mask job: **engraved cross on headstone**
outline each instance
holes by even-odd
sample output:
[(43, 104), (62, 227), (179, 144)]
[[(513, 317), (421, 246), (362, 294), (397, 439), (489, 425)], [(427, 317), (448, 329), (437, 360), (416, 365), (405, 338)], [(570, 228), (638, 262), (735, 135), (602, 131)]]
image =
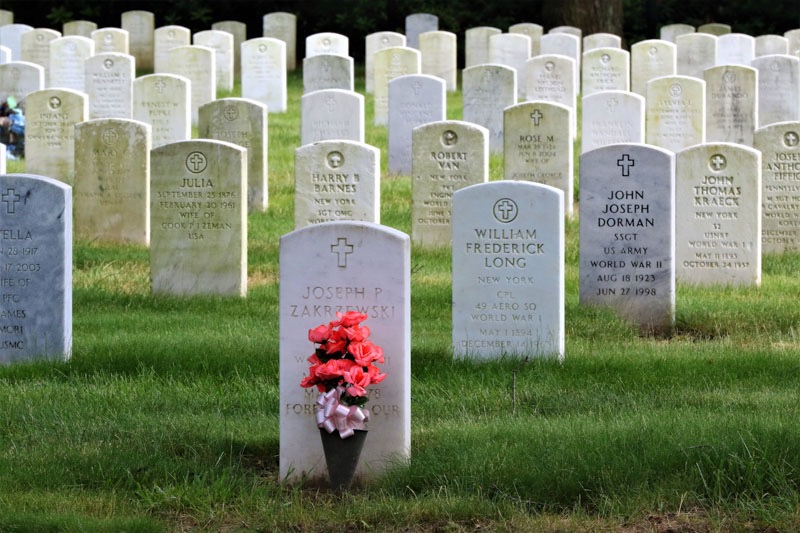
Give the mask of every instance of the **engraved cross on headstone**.
[(336, 97), (333, 95), (329, 95), (326, 100), (326, 103), (328, 107), (328, 111), (332, 113), (335, 111), (336, 105)]
[(332, 244), (330, 248), (332, 253), (337, 255), (338, 267), (345, 268), (347, 267), (347, 257), (351, 252), (353, 254), (354, 246), (348, 243), (346, 237), (339, 237), (336, 244)]
[(419, 81), (415, 81), (412, 86), (413, 91), (415, 96), (419, 96), (419, 91), (421, 90), (422, 86), (422, 85)]
[(204, 158), (200, 153), (195, 153), (190, 157), (189, 161), (192, 165), (194, 171), (198, 172), (201, 170), (204, 163)]
[(501, 213), (502, 221), (506, 221), (511, 218), (511, 214), (516, 208), (514, 204), (508, 199), (503, 199), (497, 206), (497, 210)]
[(21, 198), (20, 195), (15, 193), (15, 189), (7, 189), (6, 193), (2, 194), (2, 201), (7, 204), (7, 214), (15, 214), (15, 204), (20, 201)]
[(530, 116), (533, 121), (535, 126), (538, 126), (540, 121), (543, 117), (543, 115), (537, 108)]
[(718, 154), (714, 156), (713, 156), (710, 161), (715, 171), (716, 170), (721, 170), (725, 165), (725, 158)]
[(622, 176), (626, 177), (630, 175), (630, 167), (635, 166), (635, 161), (630, 158), (629, 154), (624, 154), (621, 159), (617, 160), (617, 166), (622, 167)]
[(156, 81), (155, 85), (156, 89), (159, 94), (163, 94), (164, 90), (165, 89), (167, 84), (166, 83), (163, 79), (160, 79)]
[(793, 132), (787, 132), (785, 135), (785, 141), (787, 146), (792, 147), (796, 146), (800, 140), (800, 138), (797, 133)]

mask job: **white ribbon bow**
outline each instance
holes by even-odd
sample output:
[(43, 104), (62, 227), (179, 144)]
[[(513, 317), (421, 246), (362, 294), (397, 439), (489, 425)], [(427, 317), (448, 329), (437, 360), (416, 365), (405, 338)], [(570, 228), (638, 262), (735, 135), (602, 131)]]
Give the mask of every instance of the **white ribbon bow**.
[(321, 393), (316, 401), (320, 408), (316, 413), (316, 419), (318, 427), (324, 428), (329, 434), (338, 429), (341, 438), (344, 439), (353, 435), (356, 429), (362, 430), (366, 430), (366, 423), (369, 419), (369, 412), (365, 409), (355, 406), (347, 406), (340, 403), (340, 398), (345, 389), (340, 386), (324, 393)]

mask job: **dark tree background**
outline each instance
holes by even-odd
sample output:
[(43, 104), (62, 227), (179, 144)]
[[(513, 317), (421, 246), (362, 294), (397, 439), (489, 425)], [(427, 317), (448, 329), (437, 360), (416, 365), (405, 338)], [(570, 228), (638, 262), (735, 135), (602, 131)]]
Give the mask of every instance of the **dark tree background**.
[(0, 0), (0, 9), (13, 10), (16, 22), (59, 30), (64, 22), (71, 20), (92, 20), (100, 27), (119, 26), (121, 13), (131, 10), (146, 10), (155, 13), (156, 27), (171, 24), (183, 25), (194, 32), (209, 29), (213, 21), (236, 20), (247, 24), (249, 38), (262, 36), (262, 15), (278, 11), (294, 12), (298, 17), (298, 54), (303, 54), (304, 36), (323, 31), (337, 31), (351, 38), (351, 53), (358, 62), (363, 59), (365, 36), (371, 32), (387, 30), (404, 32), (405, 16), (414, 13), (432, 13), (439, 17), (440, 29), (456, 33), (461, 40), (459, 48), (463, 55), (463, 38), (465, 30), (479, 26), (494, 26), (505, 31), (512, 23), (535, 22), (549, 28), (561, 25), (573, 25), (581, 28), (585, 34), (607, 32), (621, 35), (628, 46), (642, 39), (657, 38), (660, 25), (681, 22), (696, 26), (708, 22), (723, 22), (732, 25), (733, 31), (757, 35), (782, 32), (800, 27), (800, 10), (793, 0), (743, 0), (736, 2), (696, 0), (495, 0), (491, 3), (468, 0), (229, 0)]

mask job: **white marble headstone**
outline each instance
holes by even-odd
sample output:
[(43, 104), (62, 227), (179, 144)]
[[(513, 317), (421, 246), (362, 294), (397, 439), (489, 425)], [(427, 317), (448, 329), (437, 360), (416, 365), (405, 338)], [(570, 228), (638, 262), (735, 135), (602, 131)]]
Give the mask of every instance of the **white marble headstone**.
[[(489, 37), (489, 62), (495, 64), (500, 64), (515, 69), (517, 73), (518, 80), (521, 80), (526, 64), (530, 57), (530, 50), (531, 48), (530, 39), (527, 35), (515, 33), (504, 33)], [(525, 87), (523, 83), (518, 83), (518, 99), (521, 100), (525, 98)]]
[(194, 45), (207, 47), (213, 50), (215, 55), (215, 70), (216, 84), (218, 89), (224, 91), (232, 91), (234, 86), (234, 42), (233, 35), (228, 32), (217, 30), (208, 30), (195, 33), (192, 38)]
[(216, 55), (214, 50), (203, 46), (192, 45), (173, 48), (166, 54), (168, 58), (166, 72), (184, 77), (190, 81), (191, 107), (192, 124), (196, 125), (198, 121), (198, 111), (201, 106), (216, 99)]
[(455, 356), (476, 359), (549, 356), (564, 359), (565, 268), (563, 192), (546, 185), (507, 181), (476, 185), (456, 191), (453, 198), (453, 235), (452, 254), (453, 348)]
[(781, 253), (787, 251), (800, 251), (800, 122), (786, 122), (774, 124), (755, 131), (755, 148), (762, 153), (762, 253)]
[(601, 32), (592, 34), (583, 37), (582, 42), (582, 49), (584, 54), (587, 52), (600, 48), (621, 48), (621, 37), (614, 34)]
[(268, 38), (273, 38), (282, 41), (285, 45), (283, 49), (285, 56), (285, 60), (286, 70), (291, 71), (296, 70), (297, 49), (296, 43), (297, 29), (297, 18), (295, 14), (284, 12), (275, 12), (264, 15), (262, 22), (263, 37)]
[(527, 35), (531, 40), (530, 57), (534, 57), (540, 54), (540, 45), (543, 34), (543, 27), (539, 24), (524, 22), (522, 22), (509, 26), (508, 33), (517, 33)]
[(44, 89), (44, 69), (39, 65), (23, 61), (16, 61), (0, 64), (0, 101), (5, 101), (10, 96), (15, 97), (18, 102), (22, 102), (29, 93), (39, 90)]
[(95, 54), (110, 53), (129, 54), (130, 47), (129, 44), (129, 35), (127, 31), (117, 28), (101, 28), (92, 32), (90, 37), (95, 42)]
[(407, 40), (407, 46), (415, 49), (419, 49), (419, 35), (429, 31), (435, 31), (439, 29), (439, 21), (437, 16), (429, 13), (415, 13), (410, 15), (406, 16), (405, 23), (405, 33)]
[(301, 146), (324, 140), (350, 140), (364, 143), (364, 96), (356, 92), (337, 89), (327, 89), (309, 93), (302, 96), (301, 101)]
[(479, 65), (489, 63), (489, 40), (491, 36), (503, 33), (499, 28), (484, 26), (468, 28), (465, 32), (465, 69)]
[(247, 40), (247, 25), (242, 22), (233, 20), (217, 21), (212, 26), (212, 30), (223, 31), (232, 35), (233, 39), (233, 61), (234, 59), (233, 71), (234, 79), (241, 79), (241, 44)]
[(99, 28), (98, 27), (97, 23), (87, 20), (73, 20), (64, 23), (62, 27), (62, 32), (64, 36), (79, 36), (87, 38), (91, 38), (91, 33)]
[(786, 54), (790, 54), (789, 47), (790, 43), (788, 38), (778, 35), (771, 35), (761, 35), (755, 38), (755, 56), (757, 57), (765, 55)]
[(377, 51), (374, 55), (374, 125), (387, 125), (389, 118), (389, 85), (390, 81), (400, 76), (416, 74), (421, 73), (421, 56), (418, 50), (408, 47), (391, 47)]
[(264, 37), (245, 41), (242, 45), (242, 96), (266, 104), (270, 113), (281, 113), (287, 111), (287, 75), (285, 43), (278, 39)]
[(722, 23), (707, 23), (697, 27), (697, 32), (706, 33), (717, 36), (720, 36), (731, 33), (732, 29), (730, 25)]
[(352, 57), (333, 54), (317, 54), (303, 59), (303, 93), (307, 93), (326, 89), (340, 89), (350, 91), (354, 91), (354, 62)]
[(305, 41), (306, 49), (306, 58), (321, 54), (328, 55), (332, 54), (334, 55), (349, 56), (349, 38), (342, 34), (331, 32), (322, 32), (307, 36)]
[(750, 65), (758, 71), (758, 128), (780, 122), (800, 120), (800, 57), (787, 55), (757, 56)]
[(85, 61), (94, 55), (94, 43), (91, 39), (80, 36), (66, 36), (52, 40), (50, 46), (48, 86), (54, 88), (62, 88), (85, 92)]
[(674, 43), (663, 40), (646, 40), (634, 44), (631, 48), (631, 91), (646, 97), (646, 85), (648, 81), (658, 77), (677, 75), (677, 48)]
[(102, 53), (93, 56), (85, 61), (85, 90), (88, 96), (90, 119), (111, 118), (131, 119), (132, 115), (133, 83), (135, 76), (135, 68), (133, 56), (117, 53)]
[(635, 93), (619, 91), (608, 91), (593, 94), (583, 98), (582, 107), (582, 119), (581, 152), (585, 153), (596, 148), (612, 144), (627, 143), (644, 143), (645, 137), (645, 98)]
[(11, 53), (10, 61), (17, 61), (21, 59), (22, 39), (22, 35), (35, 29), (27, 24), (15, 23), (0, 26), (0, 46), (6, 47)]
[(169, 66), (169, 51), (178, 47), (189, 46), (191, 43), (191, 31), (187, 28), (175, 25), (170, 25), (157, 28), (154, 31), (154, 73), (170, 73)]
[(628, 91), (630, 87), (630, 55), (628, 51), (617, 48), (593, 48), (583, 54), (582, 63), (582, 95), (587, 96), (595, 92), (613, 90)]
[(679, 23), (674, 24), (670, 24), (660, 27), (659, 34), (660, 39), (674, 43), (676, 42), (678, 36), (695, 32), (695, 27), (687, 24)]
[(676, 152), (692, 145), (705, 142), (705, 81), (686, 76), (666, 76), (650, 80), (647, 85), (646, 104), (646, 143)]
[(440, 78), (422, 74), (402, 76), (394, 79), (389, 83), (388, 160), (388, 171), (392, 174), (410, 174), (412, 167), (412, 132), (415, 127), (432, 122), (446, 120), (446, 99), (445, 82)]
[(22, 53), (21, 60), (37, 64), (43, 67), (45, 75), (44, 82), (48, 87), (50, 55), (50, 42), (60, 37), (60, 33), (53, 30), (43, 29), (35, 29), (29, 32), (24, 33), (22, 37)]
[(757, 71), (750, 67), (735, 65), (726, 65), (707, 69), (704, 73), (706, 85), (706, 142), (729, 142), (751, 146), (757, 122)]
[(517, 73), (514, 69), (501, 65), (483, 64), (465, 69), (462, 73), (462, 85), (463, 119), (487, 128), (489, 135), (489, 145), (491, 153), (503, 153), (503, 115), (505, 108), (517, 104)]
[(134, 10), (132, 11), (127, 11), (121, 14), (121, 28), (129, 32), (129, 53), (135, 57), (137, 67), (145, 71), (152, 71), (154, 66), (154, 42), (155, 20), (153, 12), (141, 10)]
[(677, 75), (690, 76), (703, 80), (703, 73), (705, 69), (715, 66), (717, 47), (717, 37), (706, 33), (691, 33), (678, 36), (676, 40), (677, 62)]
[(454, 92), (457, 88), (457, 51), (456, 36), (453, 32), (439, 31), (432, 31), (419, 34), (419, 48), (421, 56), (421, 73), (438, 77), (445, 81), (447, 91)]
[(406, 36), (400, 33), (389, 31), (381, 31), (367, 35), (365, 41), (365, 87), (366, 93), (372, 93), (374, 90), (374, 54), (381, 49), (392, 47), (406, 47)]
[(191, 112), (190, 103), (189, 80), (181, 76), (166, 74), (153, 74), (136, 78), (133, 83), (133, 118), (151, 125), (152, 144), (154, 148), (170, 143), (187, 140), (191, 137)]
[(718, 37), (717, 46), (716, 65), (738, 65), (749, 66), (751, 61), (755, 56), (755, 40), (752, 36), (740, 33), (728, 33)]

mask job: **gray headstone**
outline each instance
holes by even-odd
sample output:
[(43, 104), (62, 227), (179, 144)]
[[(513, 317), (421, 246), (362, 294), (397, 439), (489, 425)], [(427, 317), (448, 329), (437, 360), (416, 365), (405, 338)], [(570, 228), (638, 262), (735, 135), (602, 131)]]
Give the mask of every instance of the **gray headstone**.
[(75, 233), (87, 239), (123, 243), (131, 242), (148, 245), (150, 237), (150, 125), (136, 121), (121, 119), (98, 119), (80, 123), (75, 126), (75, 181), (73, 191), (75, 207)]
[(762, 228), (761, 239), (762, 253), (782, 253), (786, 251), (800, 251), (800, 174), (800, 122), (786, 122), (772, 125), (759, 129), (755, 133), (755, 148), (762, 153)]
[(452, 211), (452, 197), (454, 192), (468, 186), (487, 182), (489, 165), (488, 148), (488, 132), (481, 126), (459, 121), (440, 121), (417, 127), (413, 133), (414, 159), (412, 173), (412, 238), (415, 243), (424, 246), (449, 246), (452, 239), (451, 221)]
[(435, 31), (439, 29), (439, 24), (438, 17), (434, 15), (426, 13), (416, 13), (407, 16), (405, 20), (405, 33), (407, 40), (407, 46), (415, 49), (419, 49), (419, 35), (429, 31)]
[(0, 210), (2, 214), (3, 228), (0, 233), (4, 269), (0, 279), (3, 287), (0, 314), (0, 363), (22, 362), (45, 358), (66, 360), (70, 357), (72, 337), (72, 197), (70, 187), (50, 178), (27, 174), (0, 175)]
[(409, 174), (412, 169), (412, 132), (415, 127), (432, 122), (446, 120), (446, 94), (444, 81), (436, 77), (425, 75), (408, 75), (393, 79), (389, 84), (388, 159), (388, 171), (392, 174)]
[(234, 86), (234, 42), (233, 35), (225, 31), (213, 30), (207, 30), (193, 34), (193, 45), (202, 46), (212, 49), (215, 55), (215, 69), (216, 84), (218, 89), (224, 91), (232, 91)]
[(323, 89), (340, 89), (350, 91), (354, 91), (354, 62), (352, 57), (332, 54), (319, 54), (303, 59), (303, 90), (305, 94)]
[(85, 92), (85, 61), (94, 55), (94, 43), (91, 39), (80, 36), (66, 36), (50, 41), (50, 54), (48, 86), (54, 88), (64, 88)]
[(705, 142), (705, 81), (685, 76), (667, 76), (651, 80), (647, 85), (646, 106), (646, 143), (677, 152), (689, 146)]
[(84, 93), (67, 89), (45, 89), (28, 94), (25, 104), (26, 124), (26, 172), (51, 177), (72, 186), (74, 176), (74, 157), (75, 153), (74, 130), (76, 124), (88, 119), (88, 101)]
[(122, 13), (121, 18), (121, 28), (129, 32), (129, 53), (135, 57), (137, 68), (147, 71), (152, 71), (154, 67), (154, 34), (155, 28), (154, 15), (152, 12), (140, 10), (135, 10)]
[(453, 259), (452, 263), (453, 347), (455, 357), (483, 359), (510, 356), (520, 357), (551, 356), (564, 359), (564, 318), (565, 314), (564, 265), (565, 260), (563, 195), (561, 191), (544, 185), (519, 182), (493, 182), (460, 189), (453, 196)]
[(154, 34), (154, 73), (170, 73), (169, 68), (169, 51), (174, 48), (191, 45), (191, 31), (187, 28), (175, 25), (170, 25), (161, 27), (155, 29)]
[(151, 125), (152, 144), (153, 148), (191, 138), (191, 118), (189, 80), (181, 76), (166, 74), (152, 74), (136, 78), (133, 83), (133, 108), (132, 115), (134, 119)]
[(44, 69), (39, 65), (22, 61), (0, 64), (0, 100), (5, 101), (10, 96), (15, 97), (18, 102), (22, 102), (29, 93), (44, 89)]
[(708, 68), (704, 74), (706, 85), (706, 142), (730, 142), (752, 146), (757, 119), (757, 71), (750, 67), (731, 65)]
[(247, 210), (252, 213), (267, 210), (268, 201), (268, 115), (266, 106), (256, 101), (240, 98), (224, 98), (203, 105), (199, 110), (198, 132), (201, 138), (230, 142), (247, 149)]
[(573, 211), (574, 163), (574, 146), (571, 130), (572, 113), (570, 109), (560, 104), (540, 101), (521, 103), (505, 109), (504, 179), (536, 182), (556, 188), (563, 192), (564, 205), (563, 210), (570, 217)]
[(676, 40), (677, 56), (677, 75), (690, 76), (703, 80), (703, 71), (707, 68), (715, 66), (717, 46), (717, 37), (704, 33), (693, 33), (678, 36)]
[(502, 65), (484, 64), (464, 69), (462, 75), (463, 91), (462, 89), (463, 117), (464, 121), (474, 123), (485, 127), (489, 133), (489, 145), (491, 153), (503, 153), (503, 115), (505, 107), (517, 104), (517, 74), (514, 69)]
[(676, 225), (676, 274), (678, 281), (700, 285), (718, 284), (725, 285), (759, 285), (761, 280), (761, 153), (752, 148), (728, 143), (712, 143), (693, 146), (677, 154), (676, 175), (676, 193), (679, 216)]
[(79, 36), (87, 38), (91, 38), (91, 33), (99, 28), (98, 27), (96, 22), (85, 20), (74, 20), (63, 23), (62, 32), (64, 36)]
[(484, 26), (467, 29), (465, 33), (465, 69), (479, 65), (489, 63), (489, 40), (491, 36), (503, 33), (499, 28)]
[(626, 91), (630, 90), (630, 55), (628, 51), (617, 48), (595, 48), (584, 53), (582, 61), (582, 93), (585, 97), (595, 92), (614, 90)]
[(270, 113), (281, 113), (287, 111), (287, 75), (285, 45), (283, 41), (276, 39), (263, 37), (249, 40), (242, 44), (242, 96), (266, 104)]
[(385, 31), (368, 34), (365, 40), (365, 89), (368, 94), (374, 92), (374, 53), (380, 50), (391, 47), (406, 47), (406, 36), (398, 32)]
[(333, 221), (351, 220), (380, 223), (380, 152), (377, 148), (356, 141), (332, 140), (302, 146), (295, 151), (295, 229), (310, 225)]
[(151, 150), (151, 238), (150, 255), (151, 285), (153, 293), (177, 295), (198, 295), (245, 296), (247, 292), (247, 185), (246, 150), (230, 143), (210, 140), (190, 140), (170, 144)]
[(661, 40), (646, 40), (634, 44), (631, 48), (631, 91), (646, 97), (646, 86), (649, 81), (657, 77), (677, 75), (677, 46), (670, 42)]
[(8, 10), (0, 9), (0, 26), (10, 25), (14, 23), (14, 13)]
[(594, 149), (612, 144), (629, 143), (644, 143), (645, 137), (645, 98), (635, 93), (619, 91), (608, 91), (593, 94), (583, 98), (582, 107), (582, 119), (581, 152), (585, 153)]
[(132, 115), (133, 83), (135, 76), (134, 56), (116, 53), (103, 53), (92, 56), (85, 61), (85, 90), (88, 96), (90, 119), (111, 118), (131, 119)]
[(327, 140), (350, 140), (364, 143), (364, 97), (359, 93), (337, 89), (327, 89), (309, 93), (302, 96), (301, 101), (301, 145)]
[(374, 55), (374, 125), (387, 125), (389, 116), (389, 84), (391, 80), (404, 75), (419, 74), (421, 70), (421, 58), (418, 50), (407, 47), (392, 47), (377, 51)]
[(318, 390), (301, 388), (300, 383), (308, 374), (307, 354), (312, 352), (315, 345), (308, 341), (308, 330), (336, 319), (336, 312), (358, 311), (369, 315), (363, 326), (370, 327), (370, 341), (383, 349), (385, 362), (379, 365), (386, 378), (381, 384), (368, 386), (369, 399), (366, 408), (370, 412), (369, 430), (356, 472), (357, 478), (373, 477), (411, 457), (411, 386), (410, 241), (407, 235), (394, 229), (363, 222), (334, 222), (306, 227), (283, 236), (280, 245), (280, 477), (290, 481), (328, 478), (315, 415)]
[(457, 88), (457, 68), (456, 58), (457, 54), (456, 35), (450, 32), (440, 31), (433, 31), (419, 34), (419, 48), (421, 55), (421, 73), (438, 77), (445, 81), (447, 91), (454, 92)]
[(774, 55), (755, 58), (751, 63), (752, 67), (758, 70), (758, 128), (780, 122), (800, 120), (800, 57), (786, 55)]
[(611, 308), (621, 317), (647, 331), (667, 330), (673, 325), (675, 314), (675, 155), (666, 150), (641, 144), (618, 144), (597, 149), (581, 155), (580, 220), (580, 303)]
[(273, 38), (282, 41), (285, 45), (283, 49), (285, 56), (285, 60), (286, 70), (291, 71), (296, 70), (297, 46), (296, 48), (297, 20), (296, 15), (284, 12), (275, 12), (264, 15), (262, 21), (263, 37), (268, 38)]

